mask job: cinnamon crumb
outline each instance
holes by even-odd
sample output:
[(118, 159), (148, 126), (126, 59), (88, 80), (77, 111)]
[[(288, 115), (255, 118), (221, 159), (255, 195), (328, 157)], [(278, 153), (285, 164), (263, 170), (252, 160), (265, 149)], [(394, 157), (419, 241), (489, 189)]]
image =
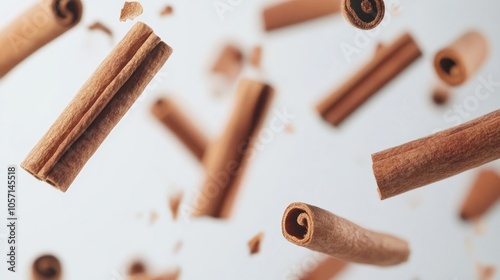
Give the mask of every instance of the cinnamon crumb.
[(154, 211), (153, 210), (150, 214), (150, 224), (154, 224), (158, 218), (158, 213)]
[(260, 245), (262, 240), (264, 236), (264, 233), (261, 232), (254, 237), (248, 242), (248, 246), (250, 250), (250, 254), (252, 255), (258, 253), (260, 250)]
[(170, 209), (172, 213), (174, 221), (175, 220), (177, 219), (179, 207), (183, 197), (183, 193), (179, 193), (175, 195), (171, 197), (170, 196), (169, 203)]
[(160, 13), (161, 16), (165, 16), (169, 15), (173, 13), (173, 7), (171, 5), (167, 5)]
[(285, 132), (291, 134), (293, 134), (295, 131), (295, 127), (290, 123), (289, 123), (285, 125)]
[(262, 54), (262, 47), (260, 46), (256, 46), (252, 51), (250, 58), (250, 64), (256, 68), (260, 68), (261, 64)]
[(106, 26), (100, 22), (98, 21), (95, 22), (89, 26), (88, 27), (89, 30), (94, 31), (101, 31), (106, 34), (110, 37), (113, 37), (113, 32)]
[(173, 253), (176, 254), (179, 252), (182, 247), (183, 244), (182, 241), (179, 240), (175, 245), (173, 249)]
[(478, 277), (479, 280), (493, 280), (496, 273), (496, 269), (494, 266), (490, 266), (479, 264), (481, 263), (476, 263), (476, 270)]
[(142, 5), (138, 2), (125, 2), (123, 8), (122, 8), (120, 17), (120, 21), (123, 21), (132, 20), (143, 13), (143, 9)]

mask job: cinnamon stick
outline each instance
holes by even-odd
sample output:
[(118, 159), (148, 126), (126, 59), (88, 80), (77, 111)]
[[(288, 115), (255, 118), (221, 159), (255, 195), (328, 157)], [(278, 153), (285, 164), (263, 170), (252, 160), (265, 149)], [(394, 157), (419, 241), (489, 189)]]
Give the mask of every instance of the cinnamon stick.
[(185, 145), (198, 160), (202, 161), (208, 143), (208, 139), (201, 131), (189, 118), (183, 111), (171, 98), (164, 97), (157, 100), (152, 106), (151, 111), (155, 118), (163, 124), (167, 128), (174, 133), (175, 136)]
[(36, 51), (78, 24), (81, 18), (83, 8), (80, 0), (43, 0), (30, 8), (3, 29), (0, 33), (0, 78), (4, 76), (17, 65)]
[(407, 261), (410, 253), (409, 247), (407, 242), (396, 237), (389, 235), (368, 230), (361, 227), (351, 222), (320, 208), (303, 203), (292, 203), (286, 208), (282, 221), (282, 232), (285, 238), (292, 243), (312, 250), (327, 254), (331, 256), (345, 261), (382, 266), (396, 265), (401, 263)]
[(491, 113), (461, 125), (406, 144), (377, 153), (372, 156), (374, 173), (377, 181), (379, 194), (381, 199), (389, 198), (452, 176), (500, 158), (500, 109)]
[(257, 81), (244, 79), (240, 83), (237, 90), (237, 99), (233, 113), (225, 130), (218, 140), (212, 143), (206, 154), (204, 160), (206, 172), (206, 178), (199, 194), (193, 213), (194, 216), (210, 216), (216, 218), (228, 218), (231, 213), (238, 190), (239, 184), (245, 169), (246, 162), (252, 150), (254, 139), (257, 135), (264, 120), (274, 93), (273, 89), (270, 86)]
[(500, 198), (500, 175), (492, 170), (486, 169), (479, 172), (461, 207), (460, 213), (460, 217), (465, 220), (470, 220), (479, 218), (489, 210)]
[(439, 77), (445, 82), (454, 86), (462, 84), (468, 80), (480, 67), (486, 59), (488, 55), (489, 49), (488, 41), (481, 33), (474, 31), (469, 31), (461, 36), (451, 44), (440, 51), (435, 55), (434, 62), (434, 67)]
[(98, 68), (77, 94), (72, 101), (44, 136), (28, 155), (21, 166), (38, 179), (45, 181), (62, 191), (66, 191), (88, 160), (127, 111), (170, 56), (172, 49), (153, 33), (153, 29), (142, 23), (137, 23)]
[(341, 8), (341, 0), (285, 0), (266, 8), (263, 12), (264, 27), (266, 31), (270, 31), (289, 26), (305, 22), (340, 12)]
[(60, 262), (55, 256), (51, 255), (43, 255), (36, 259), (32, 266), (31, 276), (32, 280), (58, 280), (62, 279), (62, 267)]
[(335, 126), (340, 125), (345, 119), (374, 94), (399, 74), (421, 56), (421, 52), (418, 46), (412, 37), (407, 32), (389, 46), (383, 46), (379, 47), (373, 59), (339, 88), (317, 105), (317, 110), (325, 120)]
[(354, 26), (360, 29), (367, 30), (372, 29), (379, 25), (383, 19), (385, 14), (385, 5), (383, 0), (343, 0), (342, 5), (342, 12), (347, 20)]
[(348, 265), (348, 262), (335, 258), (327, 256), (320, 262), (318, 264), (313, 270), (303, 275), (298, 279), (302, 280), (332, 280), (345, 270)]

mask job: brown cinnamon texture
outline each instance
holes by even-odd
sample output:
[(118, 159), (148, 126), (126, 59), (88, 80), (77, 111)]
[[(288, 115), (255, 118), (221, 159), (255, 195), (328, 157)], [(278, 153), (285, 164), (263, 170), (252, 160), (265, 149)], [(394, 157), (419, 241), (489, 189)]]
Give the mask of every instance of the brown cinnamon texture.
[(194, 216), (210, 216), (216, 218), (227, 218), (230, 216), (247, 160), (251, 154), (253, 143), (267, 114), (268, 109), (275, 91), (270, 86), (260, 82), (246, 79), (240, 82), (237, 91), (237, 98), (233, 113), (224, 131), (218, 140), (212, 143), (208, 149), (204, 159), (206, 174), (206, 178), (203, 184), (195, 205), (193, 213)]
[(348, 265), (348, 262), (335, 258), (329, 256), (324, 258), (321, 262), (319, 262), (315, 268), (307, 273), (306, 273), (299, 278), (301, 280), (331, 280), (338, 276), (345, 270)]
[(243, 68), (244, 58), (243, 51), (235, 45), (231, 44), (227, 44), (221, 51), (217, 59), (212, 67), (212, 73), (219, 74), (223, 76), (228, 80), (233, 80), (237, 78)]
[(389, 46), (379, 46), (375, 54), (374, 58), (359, 71), (331, 94), (317, 105), (317, 110), (325, 120), (333, 125), (338, 126), (352, 113), (374, 94), (393, 79), (415, 61), (422, 54), (418, 46), (410, 34), (406, 33)]
[(360, 29), (367, 30), (372, 29), (379, 25), (383, 19), (385, 14), (385, 7), (384, 0), (342, 0), (342, 12), (347, 20), (356, 27)]
[(282, 232), (285, 238), (292, 243), (312, 250), (320, 252), (345, 261), (382, 266), (387, 266), (396, 265), (406, 261), (411, 253), (407, 242), (396, 237), (389, 235), (368, 230), (361, 227), (351, 222), (320, 208), (303, 203), (292, 203), (286, 208), (282, 221)]
[(465, 220), (470, 220), (479, 218), (487, 212), (500, 198), (500, 175), (493, 170), (487, 169), (479, 171), (475, 180), (475, 181), (471, 187), (462, 204), (460, 211), (460, 217)]
[(381, 199), (389, 198), (452, 176), (500, 158), (500, 109), (491, 113), (456, 127), (372, 155), (374, 175), (377, 181), (379, 194)]
[(137, 23), (97, 69), (91, 77), (84, 85), (53, 125), (32, 150), (21, 165), (26, 170), (37, 178), (47, 182), (62, 191), (66, 191), (83, 167), (114, 127), (129, 109), (171, 54), (172, 49), (163, 42), (154, 34), (152, 29), (143, 23)]
[(152, 106), (151, 111), (155, 118), (171, 131), (175, 134), (175, 135), (191, 152), (198, 160), (202, 161), (206, 148), (209, 142), (207, 138), (195, 124), (191, 121), (189, 117), (171, 98), (164, 97), (157, 100)]
[(27, 10), (16, 19), (0, 31), (0, 78), (7, 74), (13, 68), (36, 51), (48, 43), (61, 35), (79, 23), (82, 15), (83, 8), (80, 0), (42, 0)]
[(58, 280), (62, 279), (62, 267), (60, 262), (55, 256), (51, 255), (43, 255), (36, 259), (32, 265), (31, 276), (31, 280)]
[(319, 18), (340, 12), (342, 0), (284, 0), (279, 3), (269, 7), (263, 11), (263, 15), (264, 27), (266, 31), (270, 31)]
[(445, 82), (454, 86), (462, 84), (468, 80), (480, 67), (487, 58), (489, 51), (489, 45), (487, 39), (480, 33), (476, 31), (469, 31), (461, 36), (448, 46), (443, 49), (436, 54), (434, 60), (434, 67), (439, 77)]

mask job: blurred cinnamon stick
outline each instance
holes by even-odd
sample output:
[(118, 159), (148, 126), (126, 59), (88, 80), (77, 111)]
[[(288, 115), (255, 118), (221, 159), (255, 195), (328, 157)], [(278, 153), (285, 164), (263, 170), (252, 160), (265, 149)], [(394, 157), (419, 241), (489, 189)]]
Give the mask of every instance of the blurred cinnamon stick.
[(66, 191), (83, 167), (114, 127), (125, 114), (169, 57), (173, 50), (158, 38), (150, 27), (142, 23), (137, 23), (98, 68), (49, 130), (32, 150), (21, 165), (26, 170), (37, 178), (47, 182), (62, 191)]
[(199, 195), (193, 213), (194, 216), (210, 216), (216, 218), (228, 218), (231, 213), (238, 189), (239, 184), (245, 168), (246, 162), (250, 154), (254, 139), (257, 135), (264, 120), (274, 93), (273, 89), (270, 86), (257, 81), (244, 79), (240, 83), (237, 90), (237, 99), (233, 113), (225, 130), (219, 139), (211, 144), (205, 155), (204, 161), (206, 169), (206, 178)]
[(406, 261), (411, 253), (407, 242), (396, 237), (389, 235), (368, 230), (357, 225), (320, 208), (303, 203), (292, 203), (286, 208), (282, 221), (282, 232), (285, 238), (292, 243), (312, 250), (320, 252), (345, 261), (382, 266), (387, 266), (396, 265)]
[(372, 156), (374, 173), (377, 181), (380, 198), (386, 199), (455, 175), (500, 158), (500, 109), (491, 113), (461, 125), (406, 144), (377, 153)]
[(406, 33), (389, 46), (379, 46), (373, 59), (358, 72), (325, 99), (317, 105), (317, 110), (325, 120), (333, 125), (338, 126), (352, 113), (380, 89), (388, 83), (421, 56), (421, 51), (416, 43), (410, 35)]
[(51, 255), (43, 255), (36, 259), (32, 265), (31, 278), (33, 280), (58, 280), (62, 279), (62, 267), (60, 262), (55, 256)]
[(209, 141), (205, 135), (201, 131), (189, 118), (177, 104), (172, 99), (164, 97), (157, 100), (152, 106), (151, 111), (155, 118), (176, 135), (176, 136), (191, 152), (198, 160), (202, 161), (207, 146)]
[(489, 210), (500, 198), (500, 175), (492, 170), (486, 169), (479, 172), (464, 201), (461, 207), (460, 214), (461, 218), (465, 220), (470, 220), (479, 218)]
[(30, 8), (3, 29), (0, 33), (0, 78), (7, 74), (13, 68), (29, 56), (42, 47), (78, 24), (81, 18), (83, 8), (80, 0), (43, 0)]
[(489, 47), (487, 39), (480, 33), (475, 31), (469, 31), (461, 36), (448, 46), (441, 50), (435, 55), (434, 62), (434, 67), (439, 77), (445, 82), (450, 85), (459, 85), (465, 82), (477, 71), (487, 58), (489, 51)]
[(281, 28), (312, 20), (336, 13), (340, 12), (341, 8), (341, 0), (285, 0), (266, 8), (263, 12), (264, 27), (266, 31), (270, 31)]

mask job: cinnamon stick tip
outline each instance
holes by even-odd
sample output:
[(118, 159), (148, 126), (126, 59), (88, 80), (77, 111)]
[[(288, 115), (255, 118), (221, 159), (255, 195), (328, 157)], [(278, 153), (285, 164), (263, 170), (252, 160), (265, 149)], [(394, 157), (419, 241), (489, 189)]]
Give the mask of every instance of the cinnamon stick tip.
[(444, 81), (449, 84), (454, 86), (462, 84), (466, 81), (468, 75), (464, 67), (459, 55), (454, 51), (450, 49), (443, 49), (437, 53), (434, 59), (434, 67), (439, 77)]
[(296, 202), (291, 204), (287, 207), (283, 216), (282, 223), (282, 232), (284, 237), (289, 241), (298, 245), (305, 245), (311, 240), (312, 236), (312, 230), (308, 230), (313, 227), (312, 212), (307, 204)]
[(352, 25), (360, 29), (367, 30), (372, 29), (376, 27), (380, 24), (384, 17), (385, 13), (385, 5), (383, 0), (342, 0), (342, 4), (341, 9), (344, 16)]
[(65, 1), (55, 1), (54, 4), (54, 9), (57, 16), (62, 19), (66, 19), (69, 16), (73, 17), (72, 18), (68, 25), (75, 25), (79, 23), (82, 17), (83, 11), (83, 5), (81, 1), (79, 0), (69, 0)]

